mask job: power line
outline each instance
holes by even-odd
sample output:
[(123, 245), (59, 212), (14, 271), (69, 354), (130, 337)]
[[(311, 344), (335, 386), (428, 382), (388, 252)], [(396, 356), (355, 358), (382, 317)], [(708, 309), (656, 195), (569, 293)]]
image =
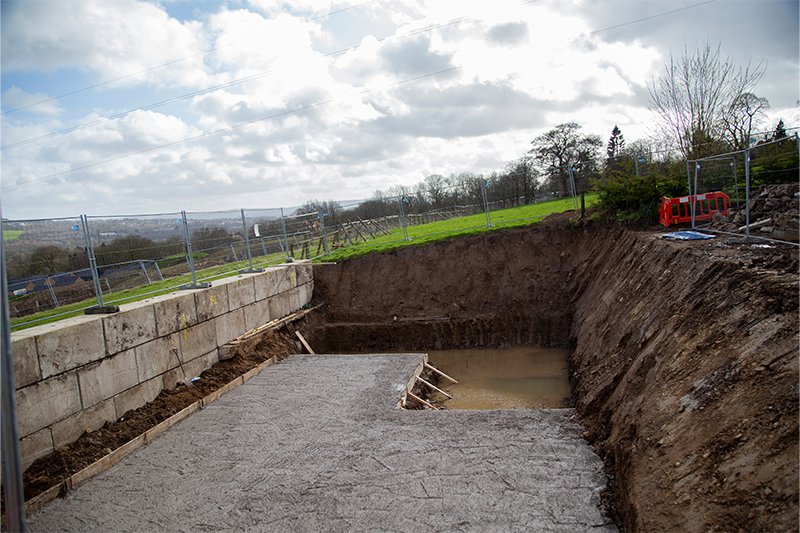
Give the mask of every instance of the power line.
[[(59, 100), (63, 98), (108, 85), (120, 81), (170, 66), (185, 61), (206, 55), (220, 49), (229, 47), (238, 43), (232, 43), (227, 45), (213, 47), (204, 51), (168, 61), (142, 70), (126, 74), (118, 77), (93, 84), (52, 97), (4, 111), (0, 111), (0, 115), (4, 115)], [(357, 4), (336, 10), (324, 14), (306, 20), (310, 22), (319, 20), (348, 11), (367, 4), (373, 3), (378, 0), (369, 0)], [(21, 143), (15, 143), (7, 146), (14, 146)], [(64, 131), (74, 131), (71, 129)]]
[[(220, 128), (171, 142), (89, 163), (61, 171), (19, 182), (0, 188), (6, 190), (15, 188), (32, 183), (51, 179), (123, 159), (152, 152), (215, 135), (232, 131), (251, 124), (309, 110), (337, 101), (334, 97), (319, 101), (269, 115), (238, 123), (228, 127)], [(571, 40), (570, 43), (590, 35), (652, 19), (708, 4), (717, 0), (705, 0), (705, 1), (681, 8), (668, 11), (619, 24), (584, 33)], [(464, 64), (397, 81), (378, 88), (364, 89), (355, 93), (359, 95), (368, 94), (381, 89), (386, 89), (464, 69)], [(450, 23), (454, 23), (461, 19), (454, 19)], [(539, 44), (521, 49), (532, 48)]]

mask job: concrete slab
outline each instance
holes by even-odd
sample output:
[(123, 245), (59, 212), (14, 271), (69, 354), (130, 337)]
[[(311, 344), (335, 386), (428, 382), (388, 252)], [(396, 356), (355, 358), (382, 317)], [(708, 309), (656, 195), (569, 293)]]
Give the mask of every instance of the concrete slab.
[(105, 336), (106, 350), (109, 355), (123, 351), (156, 338), (156, 327), (154, 306), (148, 303), (142, 304), (138, 303), (121, 306), (125, 313), (118, 313), (104, 316), (102, 320)]
[(15, 338), (12, 342), (12, 347), (14, 370), (15, 388), (20, 388), (40, 380), (41, 378), (41, 373), (39, 365), (35, 336)]
[(255, 302), (255, 283), (253, 278), (258, 275), (247, 274), (242, 276), (236, 280), (228, 283), (228, 292), (229, 306), (231, 311), (238, 309)]
[(74, 371), (50, 378), (18, 390), (16, 398), (17, 413), (20, 437), (25, 436), (48, 426), (79, 411), (81, 406), (77, 375)]
[(54, 449), (53, 441), (50, 428), (45, 428), (19, 440), (23, 458), (22, 469), (26, 469), (37, 459), (43, 457), (51, 453)]
[(149, 299), (149, 301), (153, 304), (155, 316), (157, 332), (157, 336), (163, 336), (168, 334), (188, 327), (197, 323), (197, 315), (195, 301), (195, 295), (191, 292), (183, 291), (168, 294)]
[(602, 462), (583, 439), (572, 410), (460, 411), (405, 411), (395, 408), (402, 389), (421, 360), (422, 355), (385, 355), (381, 356), (295, 356), (265, 369), (262, 373), (174, 427), (109, 470), (28, 518), (30, 531), (74, 530), (91, 531), (191, 530), (270, 531), (434, 530), (441, 531), (616, 531), (599, 510), (599, 494), (605, 484)]
[(121, 392), (139, 383), (135, 350), (129, 350), (85, 367), (78, 371), (78, 376), (83, 407), (87, 408), (108, 399)]
[(218, 345), (217, 343), (216, 328), (214, 321), (207, 321), (179, 332), (180, 354), (182, 362), (192, 360), (216, 349)]
[(229, 312), (228, 290), (227, 283), (222, 283), (219, 281), (213, 281), (211, 287), (207, 289), (198, 291), (191, 291), (194, 295), (198, 321), (205, 321), (225, 313)]
[(37, 345), (43, 378), (58, 374), (106, 357), (101, 321), (93, 317), (79, 321), (73, 321), (68, 325), (43, 332), (37, 336)]

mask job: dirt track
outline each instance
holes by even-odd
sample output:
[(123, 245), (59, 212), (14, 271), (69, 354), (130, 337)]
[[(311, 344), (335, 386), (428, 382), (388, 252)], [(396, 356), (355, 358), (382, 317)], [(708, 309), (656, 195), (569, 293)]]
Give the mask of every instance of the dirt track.
[(333, 351), (435, 348), (531, 343), (572, 348), (571, 369), (575, 403), (587, 429), (586, 435), (604, 458), (612, 483), (611, 499), (621, 524), (630, 530), (798, 530), (798, 248), (757, 246), (720, 239), (699, 243), (676, 243), (660, 239), (658, 234), (597, 225), (577, 227), (561, 219), (530, 228), (516, 229), (367, 257), (316, 270), (317, 299), (328, 303), (328, 326), (316, 332), (312, 343)]

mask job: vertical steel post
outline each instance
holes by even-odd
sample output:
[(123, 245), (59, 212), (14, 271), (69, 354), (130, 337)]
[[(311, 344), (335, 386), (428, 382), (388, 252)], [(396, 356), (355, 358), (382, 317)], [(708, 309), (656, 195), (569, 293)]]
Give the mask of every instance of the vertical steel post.
[(4, 240), (0, 229), (0, 289), (2, 300), (2, 313), (0, 323), (2, 338), (0, 345), (0, 356), (2, 363), (0, 370), (0, 432), (2, 464), (2, 483), (4, 491), (5, 503), (6, 530), (26, 532), (24, 497), (17, 422), (14, 369), (11, 345), (10, 316)]
[(691, 226), (693, 230), (695, 227), (695, 219), (696, 205), (698, 176), (700, 167), (700, 163), (696, 161), (695, 165), (694, 184), (694, 193), (690, 195), (691, 203)]
[(483, 181), (482, 185), (482, 193), (485, 213), (486, 219), (486, 225), (488, 229), (493, 226), (491, 220), (489, 207), (488, 200), (488, 181)]
[(733, 156), (732, 165), (734, 179), (734, 183), (736, 200), (736, 208), (738, 211), (740, 202), (739, 201), (738, 179), (736, 165), (736, 155), (734, 152)]
[(184, 240), (187, 253), (187, 259), (189, 266), (192, 280), (191, 284), (187, 284), (180, 287), (182, 289), (191, 289), (204, 288), (210, 286), (210, 283), (198, 284), (193, 255), (192, 246), (189, 234), (187, 217), (185, 211), (181, 211), (181, 219), (183, 227)]
[(744, 152), (745, 174), (745, 208), (746, 212), (745, 216), (746, 220), (745, 229), (745, 234), (746, 238), (749, 238), (750, 230), (750, 149), (746, 148)]
[(284, 214), (284, 210), (281, 206), (280, 210), (281, 212), (281, 225), (284, 243), (284, 250), (287, 257), (287, 262), (292, 262), (293, 258), (289, 252), (289, 246), (285, 218)]
[(160, 281), (163, 281), (163, 276), (160, 270), (160, 268), (158, 264), (158, 261), (153, 261), (154, 265)]
[(141, 267), (145, 277), (147, 284), (151, 284), (151, 281), (143, 260), (139, 260), (140, 267)]
[(329, 255), (329, 246), (327, 236), (327, 232), (324, 218), (325, 220), (326, 213), (319, 213), (319, 218), (321, 226), (321, 231), (324, 253), (326, 256)]
[(253, 266), (250, 246), (250, 242), (247, 227), (246, 221), (245, 210), (241, 208), (241, 214), (242, 224), (246, 247), (247, 253), (248, 265), (249, 265), (248, 269), (241, 270), (240, 273), (252, 273), (263, 272), (263, 269), (254, 269)]
[(575, 172), (575, 167), (569, 167), (568, 172), (569, 170), (570, 185), (573, 203), (573, 207), (576, 211), (578, 207), (577, 198), (576, 184), (574, 176)]
[(53, 286), (51, 283), (52, 276), (48, 276), (45, 280), (45, 284), (47, 285), (50, 296), (54, 306), (56, 308), (60, 306), (58, 299)]
[(403, 232), (405, 241), (410, 241), (406, 224), (404, 209), (403, 204), (404, 195), (398, 196), (398, 200), (400, 215), (400, 222)]
[(101, 308), (105, 307), (103, 299), (102, 289), (100, 283), (95, 254), (93, 248), (91, 237), (88, 225), (88, 217), (85, 215), (81, 215), (81, 219), (90, 267), (97, 300), (97, 307)]

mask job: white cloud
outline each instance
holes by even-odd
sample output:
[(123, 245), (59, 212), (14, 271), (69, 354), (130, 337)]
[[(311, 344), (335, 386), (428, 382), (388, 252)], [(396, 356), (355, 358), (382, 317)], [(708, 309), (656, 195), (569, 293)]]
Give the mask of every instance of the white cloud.
[(63, 110), (56, 100), (53, 100), (51, 96), (44, 93), (30, 93), (16, 86), (13, 85), (2, 94), (2, 102), (3, 108), (9, 110), (23, 108), (30, 109), (31, 112), (42, 115), (57, 116), (61, 114)]
[[(449, 2), (421, 0), (381, 0), (365, 3), (259, 0), (221, 4), (195, 21), (179, 22), (155, 3), (120, 0), (115, 2), (51, 3), (30, 2), (3, 8), (3, 71), (13, 87), (3, 95), (4, 102), (59, 93), (24, 84), (26, 77), (12, 78), (21, 71), (57, 77), (64, 70), (74, 77), (83, 72), (88, 83), (137, 71), (169, 59), (214, 51), (88, 94), (81, 104), (64, 99), (42, 113), (2, 117), (3, 142), (25, 140), (162, 97), (146, 92), (161, 86), (167, 96), (249, 76), (254, 79), (155, 110), (140, 112), (3, 152), (2, 166), (4, 214), (17, 217), (73, 214), (212, 209), (299, 204), (311, 198), (357, 198), (394, 184), (411, 185), (430, 173), (491, 172), (527, 152), (531, 138), (561, 122), (577, 120), (587, 132), (607, 137), (614, 124), (621, 126), (628, 142), (646, 135), (651, 126), (645, 86), (669, 52), (656, 37), (683, 19), (666, 19), (660, 31), (608, 32), (589, 34), (597, 29), (665, 9), (656, 2), (618, 4), (600, 13), (588, 3), (577, 8), (550, 1), (523, 4), (516, 0)], [(765, 80), (775, 93), (796, 82), (797, 60), (777, 61), (784, 75)], [(219, 129), (225, 132), (129, 157), (115, 158)], [(108, 159), (115, 160), (44, 181), (37, 178)], [(331, 46), (353, 46), (341, 56), (327, 57)], [(6, 190), (14, 182), (31, 182)], [(427, 75), (454, 67), (443, 75)], [(317, 17), (344, 8), (340, 14)]]
[[(117, 0), (110, 2), (99, 0), (86, 0), (79, 2), (30, 2), (13, 4), (3, 11), (2, 26), (2, 65), (4, 73), (19, 71), (25, 72), (36, 71), (53, 72), (62, 69), (75, 69), (93, 74), (102, 81), (125, 77), (117, 82), (117, 86), (146, 83), (158, 86), (174, 86), (193, 87), (206, 84), (210, 80), (201, 53), (208, 48), (200, 22), (182, 23), (168, 16), (166, 12), (154, 4), (132, 0)], [(169, 61), (187, 59), (149, 72), (142, 71)]]

